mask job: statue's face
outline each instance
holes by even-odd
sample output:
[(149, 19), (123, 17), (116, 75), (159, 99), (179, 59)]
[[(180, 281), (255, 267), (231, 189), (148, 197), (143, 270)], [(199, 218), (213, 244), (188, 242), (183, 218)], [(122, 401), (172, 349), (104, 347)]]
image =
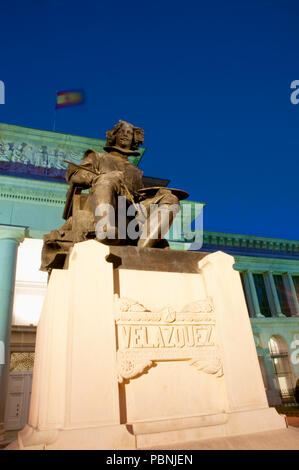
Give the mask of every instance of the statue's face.
[(116, 145), (121, 148), (128, 149), (130, 149), (133, 139), (133, 131), (132, 126), (128, 125), (130, 124), (124, 123), (119, 130), (116, 135)]

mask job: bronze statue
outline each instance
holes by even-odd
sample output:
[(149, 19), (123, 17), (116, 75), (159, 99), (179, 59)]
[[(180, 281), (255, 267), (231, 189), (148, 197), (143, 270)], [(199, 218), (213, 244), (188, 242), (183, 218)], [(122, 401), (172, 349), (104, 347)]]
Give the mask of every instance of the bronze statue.
[[(120, 120), (112, 129), (106, 132), (107, 141), (104, 149), (107, 153), (99, 153), (92, 150), (86, 150), (81, 165), (76, 165), (70, 162), (66, 174), (66, 181), (70, 184), (63, 216), (67, 220), (60, 229), (52, 231), (44, 237), (44, 243), (41, 269), (50, 271), (54, 268), (63, 268), (70, 248), (75, 243), (90, 239), (97, 239), (103, 243), (115, 245), (134, 245), (142, 248), (147, 247), (164, 248), (168, 247), (167, 241), (163, 238), (169, 229), (176, 214), (179, 210), (179, 200), (189, 196), (183, 191), (160, 187), (144, 188), (142, 178), (143, 172), (128, 161), (128, 157), (138, 155), (138, 148), (144, 141), (144, 133), (142, 129)], [(90, 194), (81, 192), (88, 189)]]

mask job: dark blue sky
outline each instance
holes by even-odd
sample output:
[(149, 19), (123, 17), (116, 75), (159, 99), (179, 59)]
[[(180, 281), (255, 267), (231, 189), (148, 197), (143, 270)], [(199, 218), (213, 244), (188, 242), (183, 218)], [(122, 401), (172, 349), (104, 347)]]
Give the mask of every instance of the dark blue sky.
[(118, 119), (126, 120), (145, 129), (146, 152), (140, 166), (146, 175), (171, 178), (171, 186), (187, 190), (191, 199), (207, 203), (204, 214), (204, 229), (210, 230), (293, 239), (299, 240), (298, 208), (299, 204), (299, 106), (290, 103), (290, 83), (299, 78), (299, 3), (295, 0), (216, 0), (113, 1), (86, 0), (82, 2), (63, 0), (41, 0), (14, 1), (2, 0), (0, 15), (0, 79), (6, 84), (6, 104), (0, 106), (0, 122), (51, 130), (56, 90), (83, 88), (86, 92), (87, 102), (82, 106), (58, 110), (56, 128), (58, 132), (102, 138)]

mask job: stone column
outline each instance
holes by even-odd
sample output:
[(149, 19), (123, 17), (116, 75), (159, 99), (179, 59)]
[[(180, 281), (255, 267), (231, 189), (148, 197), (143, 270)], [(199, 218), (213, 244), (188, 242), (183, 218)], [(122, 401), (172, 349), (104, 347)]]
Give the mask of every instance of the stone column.
[(282, 313), (280, 304), (272, 272), (268, 271), (268, 272), (264, 273), (265, 284), (269, 302), (272, 315), (272, 316), (285, 318), (285, 315)]
[(292, 277), (289, 273), (284, 273), (282, 276), (286, 293), (288, 302), (290, 307), (292, 317), (298, 317), (299, 315), (299, 304), (298, 300), (297, 295)]
[(15, 282), (16, 265), (18, 245), (25, 239), (25, 228), (5, 225), (0, 225), (0, 296), (1, 300), (0, 305), (0, 351), (1, 355), (0, 360), (0, 441), (4, 439), (4, 420), (5, 406), (7, 391), (7, 386), (9, 370), (9, 356), (13, 301)]
[(251, 318), (264, 318), (264, 315), (261, 314), (258, 298), (255, 286), (252, 272), (248, 271), (243, 271), (245, 272), (242, 272), (246, 297)]

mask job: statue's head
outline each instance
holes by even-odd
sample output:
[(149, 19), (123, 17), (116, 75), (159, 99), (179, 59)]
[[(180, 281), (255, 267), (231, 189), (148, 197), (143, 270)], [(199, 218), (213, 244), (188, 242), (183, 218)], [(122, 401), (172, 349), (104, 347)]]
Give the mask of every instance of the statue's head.
[(124, 121), (119, 120), (119, 122), (110, 130), (106, 132), (106, 136), (107, 140), (105, 150), (115, 147), (125, 150), (136, 151), (140, 145), (144, 143), (144, 133), (143, 129), (134, 126)]

